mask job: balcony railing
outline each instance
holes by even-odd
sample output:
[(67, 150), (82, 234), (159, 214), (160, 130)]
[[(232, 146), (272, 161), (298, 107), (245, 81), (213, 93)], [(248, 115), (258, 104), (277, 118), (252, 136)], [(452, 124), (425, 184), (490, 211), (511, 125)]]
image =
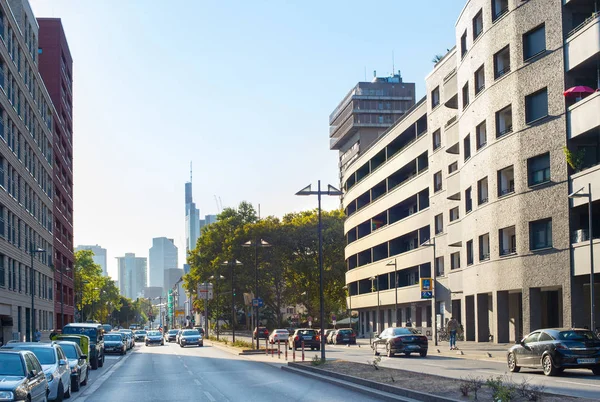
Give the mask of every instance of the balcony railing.
[(448, 120), (445, 124), (445, 128), (449, 127), (451, 125), (457, 120), (457, 116), (454, 116)]
[(584, 28), (587, 25), (593, 21), (598, 17), (600, 16), (600, 12), (595, 12), (582, 23), (567, 33), (566, 37), (568, 38), (575, 34), (577, 32)]
[[(574, 243), (579, 243), (583, 242), (588, 241), (590, 240), (589, 231), (588, 229), (580, 229), (573, 231), (571, 234), (571, 242)], [(594, 231), (593, 236), (594, 239), (599, 239), (600, 237), (600, 230), (598, 231)]]

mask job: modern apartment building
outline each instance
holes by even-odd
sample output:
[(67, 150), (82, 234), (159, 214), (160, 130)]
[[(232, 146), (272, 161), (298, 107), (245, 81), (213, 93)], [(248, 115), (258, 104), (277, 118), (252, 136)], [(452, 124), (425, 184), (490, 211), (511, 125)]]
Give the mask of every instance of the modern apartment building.
[(133, 299), (143, 296), (143, 292), (147, 285), (147, 258), (143, 257), (136, 257), (134, 253), (127, 253), (122, 257), (117, 257), (118, 263), (118, 273), (119, 277), (118, 281), (120, 294), (126, 297)]
[[(599, 88), (600, 19), (592, 0), (569, 0), (562, 2), (547, 0), (470, 0), (456, 22), (456, 46), (440, 60), (426, 78), (427, 95), (347, 166), (343, 176), (346, 245), (348, 302), (359, 314), (360, 334), (379, 332), (390, 325), (410, 323), (432, 335), (433, 313), (439, 325), (454, 315), (464, 326), (466, 340), (504, 342), (513, 341), (532, 330), (543, 327), (590, 325), (590, 261), (589, 236), (600, 238), (600, 231), (589, 234), (586, 198), (569, 199), (569, 194), (592, 185), (595, 228), (600, 226), (600, 92), (567, 97), (562, 92), (578, 84)], [(433, 278), (435, 302), (421, 298), (419, 279)], [(600, 268), (600, 241), (594, 241), (595, 265)], [(596, 307), (600, 302), (600, 275), (596, 276)], [(570, 150), (572, 165), (568, 164), (564, 149)], [(600, 312), (595, 310), (596, 322), (600, 321)]]
[(53, 229), (54, 241), (54, 268), (56, 283), (55, 311), (57, 327), (61, 327), (74, 320), (74, 294), (73, 269), (74, 263), (73, 242), (73, 143), (72, 58), (60, 18), (38, 18), (39, 32), (39, 43), (38, 47), (39, 69), (55, 109), (53, 115), (53, 166), (54, 200), (53, 207), (54, 225)]
[(164, 270), (171, 268), (177, 268), (178, 264), (178, 249), (174, 244), (174, 240), (163, 237), (153, 238), (153, 244), (149, 251), (149, 271), (148, 286), (164, 288)]
[(84, 250), (91, 250), (94, 254), (93, 259), (94, 263), (100, 265), (104, 276), (108, 276), (107, 265), (107, 250), (98, 245), (80, 245), (75, 248), (75, 251)]
[[(0, 0), (0, 96), (0, 328), (0, 335), (4, 342), (14, 338), (28, 339), (31, 329), (45, 330), (54, 328), (55, 297), (52, 266), (54, 253), (53, 220), (53, 205), (54, 191), (52, 165), (53, 129), (54, 122), (52, 101), (39, 73), (38, 43), (40, 39), (39, 27), (27, 0)], [(34, 310), (31, 309), (31, 297), (34, 293)], [(30, 328), (33, 313), (35, 328)]]
[(360, 82), (353, 87), (331, 114), (329, 118), (330, 132), (330, 149), (339, 150), (339, 164), (341, 173), (343, 173), (345, 166), (354, 160), (362, 149), (365, 149), (377, 139), (379, 135), (401, 118), (408, 109), (414, 105), (415, 99), (415, 83), (403, 83), (400, 72), (389, 77), (377, 77), (375, 72), (372, 82)]

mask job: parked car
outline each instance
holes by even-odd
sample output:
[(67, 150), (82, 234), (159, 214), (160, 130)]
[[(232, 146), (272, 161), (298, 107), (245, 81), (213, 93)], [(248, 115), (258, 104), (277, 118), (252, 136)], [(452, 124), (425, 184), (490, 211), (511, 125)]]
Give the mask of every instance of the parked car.
[(127, 350), (127, 338), (125, 334), (118, 332), (112, 332), (104, 335), (104, 343), (105, 353), (117, 353), (121, 355), (125, 355)]
[(148, 346), (152, 344), (164, 345), (164, 339), (162, 335), (159, 331), (148, 331), (148, 332), (145, 338), (145, 345)]
[(55, 342), (48, 343), (28, 342), (10, 342), (1, 348), (4, 349), (28, 350), (36, 356), (42, 368), (47, 380), (49, 389), (48, 399), (61, 401), (65, 398), (69, 398), (71, 394), (71, 379), (68, 361), (61, 347)]
[(134, 332), (134, 340), (137, 341), (141, 342), (145, 342), (145, 340), (147, 332), (146, 330), (138, 330)]
[(194, 328), (192, 328), (198, 330), (200, 334), (201, 334), (203, 338), (205, 334), (205, 333), (204, 329), (202, 327), (198, 326), (194, 326)]
[(182, 348), (186, 346), (192, 345), (196, 345), (199, 347), (203, 347), (203, 339), (201, 335), (198, 330), (191, 329), (187, 329), (182, 331), (179, 343)]
[(289, 332), (285, 329), (275, 329), (270, 335), (267, 341), (271, 344), (275, 344), (279, 341), (281, 343), (285, 344), (288, 340), (289, 336)]
[(304, 348), (306, 349), (310, 348), (312, 350), (320, 350), (320, 336), (315, 329), (308, 329), (296, 329), (294, 333), (290, 336), (288, 341), (289, 349), (296, 349), (301, 348), (303, 340), (304, 342)]
[(112, 331), (113, 328), (112, 325), (108, 324), (102, 324), (102, 329), (103, 327), (104, 333), (106, 333)]
[(168, 331), (166, 335), (167, 342), (176, 342), (177, 340), (177, 335), (179, 331), (180, 330), (174, 329), (172, 329)]
[(65, 325), (62, 331), (62, 335), (85, 335), (89, 337), (89, 346), (90, 352), (88, 355), (92, 369), (96, 369), (103, 366), (105, 358), (104, 357), (104, 346), (103, 335), (104, 331), (101, 325), (96, 323), (72, 323)]
[(86, 355), (86, 360), (91, 370), (90, 353), (90, 338), (85, 335), (81, 335), (71, 334), (67, 335), (59, 334), (54, 336), (51, 340), (58, 341), (67, 341), (74, 342), (78, 344), (83, 354)]
[(426, 357), (428, 349), (428, 338), (424, 336), (416, 329), (403, 327), (391, 327), (386, 329), (380, 334), (376, 336), (372, 343), (372, 347), (375, 355), (379, 355), (379, 350), (385, 350), (388, 357), (392, 357), (397, 353), (404, 353), (407, 357), (412, 353), (419, 353), (421, 357)]
[(331, 334), (331, 344), (356, 344), (356, 335), (352, 329), (348, 328), (339, 328), (335, 332)]
[(34, 354), (30, 351), (14, 349), (16, 350), (0, 350), (0, 395), (5, 395), (5, 400), (39, 402), (46, 402), (49, 386), (45, 375), (40, 363)]
[(125, 335), (127, 340), (127, 348), (128, 350), (133, 348), (135, 345), (135, 341), (133, 331), (125, 329), (120, 329), (119, 332)]
[(269, 332), (267, 328), (265, 327), (258, 327), (254, 329), (253, 334), (253, 339), (257, 339), (257, 337), (260, 339), (268, 339), (269, 335)]
[(71, 387), (73, 391), (79, 391), (81, 385), (87, 385), (89, 374), (89, 365), (86, 360), (87, 356), (82, 351), (77, 343), (68, 341), (59, 341), (58, 343), (67, 357), (71, 374)]
[(542, 368), (545, 375), (550, 376), (562, 373), (566, 369), (590, 369), (596, 375), (600, 375), (600, 340), (592, 330), (582, 329), (541, 329), (532, 332), (510, 348), (507, 354), (507, 362), (510, 372), (518, 372), (522, 368)]

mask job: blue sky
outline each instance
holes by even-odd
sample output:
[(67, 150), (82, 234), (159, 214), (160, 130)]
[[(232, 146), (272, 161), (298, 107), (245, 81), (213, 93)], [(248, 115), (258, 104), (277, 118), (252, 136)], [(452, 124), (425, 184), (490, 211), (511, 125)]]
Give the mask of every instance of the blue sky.
[[(392, 52), (406, 82), (416, 82), (418, 98), (424, 95), (424, 77), (432, 70), (431, 58), (454, 45), (454, 24), (466, 0), (376, 1), (201, 1), (113, 0), (91, 1), (67, 0), (29, 0), (37, 17), (61, 17), (74, 61), (74, 205), (75, 244), (99, 244), (108, 249), (110, 274), (116, 275), (116, 257), (128, 252), (147, 257), (152, 237), (173, 237), (180, 250), (180, 266), (184, 261), (184, 183), (189, 179), (189, 162), (193, 161), (194, 197), (202, 215), (217, 213), (216, 194), (227, 208), (245, 200), (261, 205), (262, 215), (279, 215), (316, 207), (315, 197), (294, 197), (295, 192), (310, 183), (338, 184), (337, 152), (329, 150), (328, 115), (355, 82), (371, 78), (375, 69), (380, 77), (392, 73)], [(333, 209), (339, 205), (335, 198), (324, 201), (324, 208)]]

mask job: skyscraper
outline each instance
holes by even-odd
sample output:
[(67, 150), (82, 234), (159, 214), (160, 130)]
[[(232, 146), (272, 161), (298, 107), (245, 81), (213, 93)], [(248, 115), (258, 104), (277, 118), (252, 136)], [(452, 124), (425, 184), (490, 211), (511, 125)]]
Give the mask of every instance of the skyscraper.
[(134, 299), (143, 295), (143, 291), (147, 286), (147, 258), (143, 257), (136, 257), (134, 253), (126, 253), (124, 257), (117, 257), (118, 263), (119, 286), (120, 294), (126, 297)]
[(177, 268), (178, 264), (178, 249), (174, 244), (174, 240), (163, 237), (153, 238), (153, 244), (149, 251), (149, 281), (148, 283), (150, 287), (164, 287), (164, 273), (165, 269), (173, 268)]
[(217, 221), (217, 215), (205, 215), (205, 218), (201, 220), (200, 221), (200, 230), (205, 226), (209, 225)]
[(185, 184), (185, 218), (186, 240), (186, 253), (194, 249), (200, 233), (200, 226), (199, 211), (196, 207), (196, 205), (193, 201), (192, 190), (192, 175), (190, 170), (190, 181)]
[(91, 250), (94, 254), (93, 258), (93, 262), (101, 266), (102, 270), (104, 276), (108, 276), (107, 267), (107, 250), (98, 245), (80, 245), (75, 248), (75, 251), (86, 250)]

